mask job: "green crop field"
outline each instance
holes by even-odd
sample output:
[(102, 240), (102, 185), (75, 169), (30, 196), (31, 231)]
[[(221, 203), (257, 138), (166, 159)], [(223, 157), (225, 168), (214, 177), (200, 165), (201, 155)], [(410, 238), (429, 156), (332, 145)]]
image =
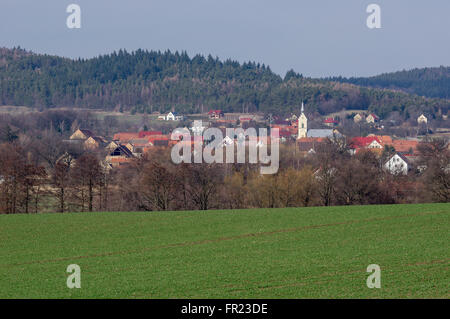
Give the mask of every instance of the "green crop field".
[[(242, 210), (238, 211), (46, 214), (30, 215), (0, 215), (0, 298), (450, 298), (450, 204), (425, 204), (419, 205), (366, 206)], [(69, 264), (78, 264), (81, 268), (81, 288), (68, 289), (65, 283), (70, 274), (65, 271)], [(369, 264), (378, 264), (381, 268), (381, 288), (369, 289), (365, 283), (369, 274), (366, 270)]]

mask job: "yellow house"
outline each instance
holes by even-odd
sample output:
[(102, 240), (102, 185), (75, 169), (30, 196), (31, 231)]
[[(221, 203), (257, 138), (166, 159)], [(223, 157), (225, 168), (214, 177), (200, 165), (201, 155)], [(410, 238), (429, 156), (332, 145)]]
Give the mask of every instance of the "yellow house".
[(425, 114), (421, 114), (418, 118), (417, 120), (418, 124), (423, 124), (421, 123), (427, 124), (427, 118), (423, 115)]
[(355, 115), (353, 119), (355, 123), (359, 123), (362, 119), (362, 117), (359, 113)]
[(70, 136), (70, 140), (86, 140), (90, 137), (93, 137), (94, 135), (90, 130), (82, 129), (78, 129)]
[(84, 145), (85, 148), (88, 149), (96, 149), (106, 144), (106, 142), (102, 137), (98, 137), (90, 136), (89, 138), (85, 140)]
[(366, 118), (366, 122), (369, 123), (374, 123), (378, 121), (378, 117), (374, 114), (372, 113), (373, 114), (369, 114)]

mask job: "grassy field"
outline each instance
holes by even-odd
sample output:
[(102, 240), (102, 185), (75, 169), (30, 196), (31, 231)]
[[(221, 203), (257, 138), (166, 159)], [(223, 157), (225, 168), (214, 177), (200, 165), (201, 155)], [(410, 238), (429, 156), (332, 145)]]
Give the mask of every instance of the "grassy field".
[[(422, 205), (367, 206), (195, 212), (49, 214), (31, 215), (0, 215), (0, 298), (261, 298), (450, 298), (450, 204), (428, 204)], [(370, 289), (365, 285), (368, 274), (366, 269), (369, 264), (378, 264), (381, 268), (381, 289)], [(66, 285), (68, 264), (78, 264), (81, 268), (81, 289), (68, 289)]]

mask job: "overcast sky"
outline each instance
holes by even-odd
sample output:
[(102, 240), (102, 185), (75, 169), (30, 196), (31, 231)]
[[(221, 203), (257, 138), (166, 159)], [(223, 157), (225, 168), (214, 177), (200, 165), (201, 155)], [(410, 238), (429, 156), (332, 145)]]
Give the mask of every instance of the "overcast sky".
[[(270, 65), (272, 70), (282, 75), (291, 68), (307, 76), (364, 76), (417, 67), (450, 65), (450, 0), (219, 0), (25, 0), (0, 0), (0, 46), (10, 47), (17, 46), (40, 53), (47, 53), (70, 57), (90, 57), (120, 49), (186, 50), (191, 55), (198, 53), (211, 54), (222, 59), (232, 58), (241, 62), (250, 60)], [(66, 25), (66, 8), (71, 2), (81, 6), (81, 29), (69, 29)], [(381, 29), (369, 29), (366, 25), (366, 8), (371, 2), (381, 6)]]

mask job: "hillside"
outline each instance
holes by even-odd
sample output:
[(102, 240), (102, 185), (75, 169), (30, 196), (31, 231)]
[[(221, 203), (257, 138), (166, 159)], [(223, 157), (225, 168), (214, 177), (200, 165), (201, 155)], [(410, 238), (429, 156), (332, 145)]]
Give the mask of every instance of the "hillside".
[[(259, 209), (236, 211), (130, 213), (105, 213), (0, 215), (0, 298), (448, 298), (448, 288), (450, 204), (422, 204), (418, 205), (353, 206), (276, 209)], [(78, 264), (81, 268), (81, 289), (67, 289), (66, 284), (68, 264)], [(367, 268), (371, 263), (381, 266), (381, 289), (370, 289), (366, 287)]]
[(231, 60), (221, 61), (216, 58), (197, 55), (191, 58), (184, 52), (159, 52), (139, 50), (131, 53), (122, 50), (111, 54), (89, 59), (72, 60), (55, 56), (36, 54), (20, 49), (0, 49), (0, 105), (20, 105), (37, 107), (41, 109), (60, 106), (73, 107), (82, 107), (121, 111), (146, 112), (175, 110), (184, 113), (196, 113), (218, 108), (228, 112), (259, 112), (282, 114), (297, 112), (302, 100), (308, 105), (308, 112), (317, 112), (322, 115), (346, 109), (367, 109), (376, 113), (382, 118), (393, 111), (398, 111), (404, 118), (421, 113), (436, 114), (440, 111), (445, 115), (450, 107), (448, 100), (428, 99), (399, 92), (377, 89), (361, 88), (352, 84), (307, 78), (290, 70), (283, 79), (272, 71), (267, 65), (251, 62), (241, 64)]
[(450, 99), (450, 67), (442, 66), (438, 68), (418, 68), (406, 71), (407, 70), (391, 73), (387, 73), (376, 76), (370, 77), (342, 78), (334, 78), (330, 80), (360, 85), (363, 86), (381, 88), (402, 90), (408, 93), (434, 98)]

